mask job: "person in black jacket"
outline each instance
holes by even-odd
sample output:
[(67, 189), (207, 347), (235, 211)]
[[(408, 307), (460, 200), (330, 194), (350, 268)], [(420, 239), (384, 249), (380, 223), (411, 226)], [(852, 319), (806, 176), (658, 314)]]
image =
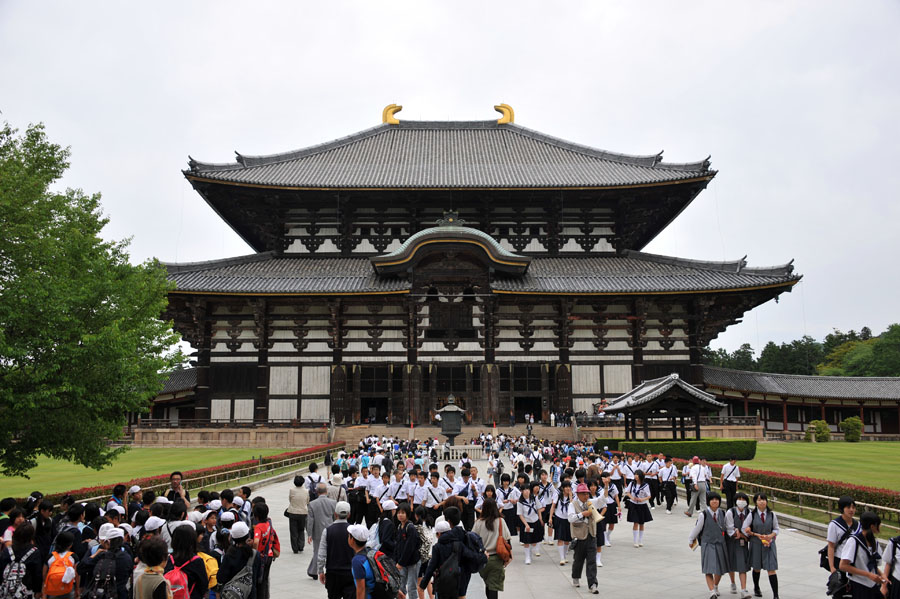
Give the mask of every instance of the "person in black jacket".
[[(479, 557), (469, 546), (464, 528), (458, 526), (461, 519), (461, 511), (455, 507), (451, 507), (444, 510), (443, 514), (446, 521), (436, 524), (435, 531), (439, 537), (432, 549), (432, 556), (418, 586), (423, 590), (427, 588), (432, 577), (440, 566), (451, 556), (457, 543), (459, 543), (459, 560), (462, 570), (458, 584), (458, 597), (465, 597), (472, 572), (478, 569), (474, 566), (478, 561)], [(438, 597), (438, 599), (456, 599), (450, 598)]]
[(381, 505), (382, 509), (378, 522), (378, 536), (380, 544), (380, 551), (389, 556), (393, 556), (396, 548), (396, 531), (393, 519), (394, 512), (397, 508), (397, 504), (392, 500), (387, 500)]
[(414, 522), (414, 518), (410, 504), (403, 501), (398, 507), (395, 517), (396, 541), (393, 556), (402, 576), (401, 591), (405, 592), (408, 599), (415, 599), (420, 556), (420, 537)]
[[(27, 521), (14, 529), (10, 547), (16, 560), (23, 562), (26, 571), (22, 583), (31, 593), (40, 594), (42, 587), (42, 573), (43, 563), (38, 549), (33, 545), (34, 533), (34, 527)], [(0, 553), (0, 582), (2, 582), (2, 574), (11, 560), (9, 553), (5, 547)]]
[[(236, 522), (231, 528), (231, 546), (222, 558), (216, 581), (221, 585), (227, 584), (247, 563), (250, 558), (256, 553), (248, 544), (250, 537), (250, 529), (244, 522)], [(253, 582), (250, 595), (247, 599), (257, 599), (257, 588), (256, 581), (261, 577), (261, 560), (254, 558), (253, 575)]]
[(124, 530), (115, 528), (106, 532), (105, 536), (99, 539), (100, 543), (99, 547), (94, 554), (78, 562), (77, 571), (81, 578), (82, 587), (88, 587), (93, 581), (95, 568), (100, 560), (115, 559), (115, 580), (118, 599), (128, 599), (128, 592), (127, 585), (130, 580), (134, 564), (130, 553), (124, 549)]

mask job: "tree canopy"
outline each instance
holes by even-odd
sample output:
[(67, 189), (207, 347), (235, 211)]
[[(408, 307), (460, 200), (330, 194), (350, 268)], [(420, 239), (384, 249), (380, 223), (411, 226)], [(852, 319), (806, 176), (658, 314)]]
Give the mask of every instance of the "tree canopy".
[(754, 371), (788, 374), (839, 376), (900, 376), (900, 324), (894, 324), (881, 334), (873, 337), (871, 329), (864, 327), (858, 332), (851, 330), (846, 333), (836, 329), (820, 343), (808, 335), (788, 343), (776, 344), (770, 341), (765, 346), (757, 359), (750, 344), (744, 344), (732, 353), (722, 349), (705, 351), (704, 363), (725, 368)]
[(169, 350), (179, 338), (160, 317), (167, 304), (168, 283), (164, 269), (157, 263), (130, 264), (126, 241), (104, 241), (100, 233), (109, 220), (102, 215), (99, 195), (73, 189), (53, 190), (69, 165), (70, 150), (48, 141), (43, 125), (32, 125), (22, 134), (5, 123), (0, 130), (0, 469), (6, 475), (22, 475), (35, 466), (39, 455), (68, 460), (97, 469), (109, 463), (120, 450), (110, 449), (107, 441), (121, 436), (129, 412), (143, 412), (162, 385), (161, 372), (169, 370), (183, 358)]

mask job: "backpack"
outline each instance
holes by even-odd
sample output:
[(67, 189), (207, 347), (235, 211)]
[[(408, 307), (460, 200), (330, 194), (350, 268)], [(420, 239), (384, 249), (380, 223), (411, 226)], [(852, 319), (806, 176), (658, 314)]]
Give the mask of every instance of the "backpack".
[(64, 584), (63, 579), (68, 568), (70, 567), (74, 568), (74, 562), (71, 558), (73, 552), (65, 552), (61, 557), (55, 550), (52, 555), (55, 558), (53, 564), (49, 567), (45, 582), (45, 591), (48, 596), (56, 596), (65, 595), (71, 592), (74, 586), (74, 579)]
[(255, 583), (253, 575), (254, 562), (258, 552), (254, 551), (243, 568), (229, 581), (224, 583), (219, 594), (220, 599), (248, 599), (250, 596)]
[(453, 544), (452, 552), (437, 569), (432, 582), (434, 592), (438, 598), (455, 597), (459, 597), (459, 580), (464, 574), (460, 564), (461, 543), (458, 542)]
[(473, 532), (470, 531), (466, 533), (466, 544), (476, 555), (476, 557), (471, 565), (472, 574), (478, 572), (486, 565), (488, 559), (483, 542), (480, 536)]
[(25, 587), (23, 581), (26, 574), (26, 568), (25, 561), (37, 550), (34, 546), (26, 552), (19, 560), (16, 560), (14, 553), (11, 547), (6, 547), (10, 557), (10, 563), (5, 566), (3, 573), (3, 581), (0, 585), (0, 598), (5, 599), (25, 599), (33, 597), (33, 592)]
[(93, 575), (86, 589), (82, 594), (82, 599), (113, 599), (118, 597), (115, 572), (116, 568), (116, 555), (107, 552), (100, 556), (95, 563), (93, 571)]
[[(835, 556), (839, 561), (839, 557), (836, 552), (838, 547), (851, 536), (858, 525), (857, 521), (853, 520), (852, 519), (850, 527), (844, 529), (843, 533), (839, 540), (835, 545)], [(820, 558), (819, 564), (821, 568), (830, 571), (830, 565), (828, 562), (828, 544), (818, 551)], [(840, 527), (844, 527), (843, 519), (839, 517), (832, 520)]]
[(170, 554), (169, 561), (173, 567), (170, 571), (165, 573), (164, 577), (169, 583), (172, 594), (172, 599), (190, 599), (190, 594), (192, 589), (188, 587), (189, 582), (187, 576), (182, 569), (188, 564), (200, 558), (196, 555), (180, 566), (175, 566), (173, 557)]
[(431, 557), (431, 550), (433, 542), (432, 534), (426, 526), (422, 525), (416, 527), (417, 532), (419, 539), (419, 555), (420, 559), (423, 563), (427, 563)]
[(209, 589), (214, 589), (217, 585), (218, 587), (217, 576), (219, 568), (219, 563), (215, 557), (203, 552), (198, 552), (198, 556), (203, 560), (209, 582)]
[(374, 587), (372, 593), (372, 599), (396, 599), (398, 592), (401, 587), (402, 580), (401, 575), (394, 560), (378, 550), (369, 550), (366, 554), (366, 558), (373, 573), (374, 581)]
[(367, 550), (371, 550), (378, 551), (381, 545), (380, 534), (380, 525), (381, 521), (380, 519), (372, 525), (369, 531), (369, 536), (366, 545)]

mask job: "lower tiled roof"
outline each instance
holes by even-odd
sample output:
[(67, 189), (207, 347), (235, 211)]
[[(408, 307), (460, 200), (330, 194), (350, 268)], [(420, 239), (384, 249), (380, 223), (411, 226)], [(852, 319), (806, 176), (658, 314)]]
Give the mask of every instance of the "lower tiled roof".
[(708, 366), (703, 366), (704, 383), (708, 386), (744, 392), (769, 394), (780, 397), (804, 397), (822, 399), (877, 399), (900, 400), (900, 377), (858, 377), (810, 376), (766, 373), (734, 370)]
[[(534, 257), (525, 275), (496, 276), (492, 286), (496, 292), (577, 294), (589, 293), (668, 293), (714, 291), (788, 285), (800, 279), (789, 265), (770, 268), (747, 268), (743, 261), (717, 263), (688, 260), (629, 251), (621, 254), (557, 257)], [(199, 263), (167, 265), (170, 278), (181, 292), (268, 294), (321, 294), (402, 292), (409, 289), (409, 282), (392, 276), (377, 276), (368, 257), (277, 257), (269, 252), (244, 257)]]
[(168, 394), (172, 394), (183, 391), (192, 390), (197, 386), (197, 372), (196, 368), (185, 368), (187, 369), (176, 370), (169, 373), (163, 388), (160, 392), (161, 395)]

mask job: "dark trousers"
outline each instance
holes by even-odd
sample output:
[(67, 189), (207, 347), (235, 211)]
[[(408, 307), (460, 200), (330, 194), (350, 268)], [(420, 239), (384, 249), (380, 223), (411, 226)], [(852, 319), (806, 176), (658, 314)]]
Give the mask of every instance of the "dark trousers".
[(684, 484), (686, 492), (687, 505), (691, 505), (691, 499), (693, 491), (692, 482), (688, 478)]
[(573, 541), (574, 547), (574, 554), (572, 566), (572, 579), (581, 579), (582, 570), (586, 565), (588, 586), (597, 585), (597, 568), (596, 563), (597, 541), (595, 537), (589, 535), (583, 540), (577, 540)]
[(356, 599), (356, 586), (354, 580), (350, 571), (335, 571), (333, 572), (326, 572), (325, 577), (325, 585), (328, 599)]
[(289, 516), (289, 529), (291, 548), (294, 553), (297, 553), (303, 551), (305, 543), (305, 532), (307, 519), (307, 515), (293, 514)]
[(660, 492), (659, 480), (654, 478), (648, 479), (651, 494), (649, 504), (650, 506), (657, 505), (661, 505), (662, 503)]
[(475, 509), (474, 511), (475, 500), (471, 499), (468, 504), (464, 504), (463, 510), (461, 516), (462, 523), (466, 531), (471, 531), (475, 520)]
[(624, 483), (623, 479), (619, 479), (615, 480), (611, 480), (611, 483), (616, 487), (618, 492), (618, 496), (621, 498), (623, 493)]
[(365, 517), (365, 523), (367, 528), (371, 528), (371, 527), (378, 519), (380, 511), (378, 507), (378, 501), (376, 497), (372, 497), (370, 501), (366, 506)]
[(727, 502), (727, 509), (731, 509), (734, 505), (734, 497), (737, 491), (737, 484), (735, 481), (731, 481), (725, 480), (722, 484), (722, 490), (726, 496)]
[(257, 585), (257, 599), (269, 599), (270, 595), (270, 586), (269, 581), (271, 564), (271, 560), (263, 566), (262, 580)]
[(663, 483), (662, 484), (662, 492), (665, 499), (666, 505), (666, 509), (670, 511), (675, 500), (676, 496), (676, 486), (674, 481), (668, 481)]

